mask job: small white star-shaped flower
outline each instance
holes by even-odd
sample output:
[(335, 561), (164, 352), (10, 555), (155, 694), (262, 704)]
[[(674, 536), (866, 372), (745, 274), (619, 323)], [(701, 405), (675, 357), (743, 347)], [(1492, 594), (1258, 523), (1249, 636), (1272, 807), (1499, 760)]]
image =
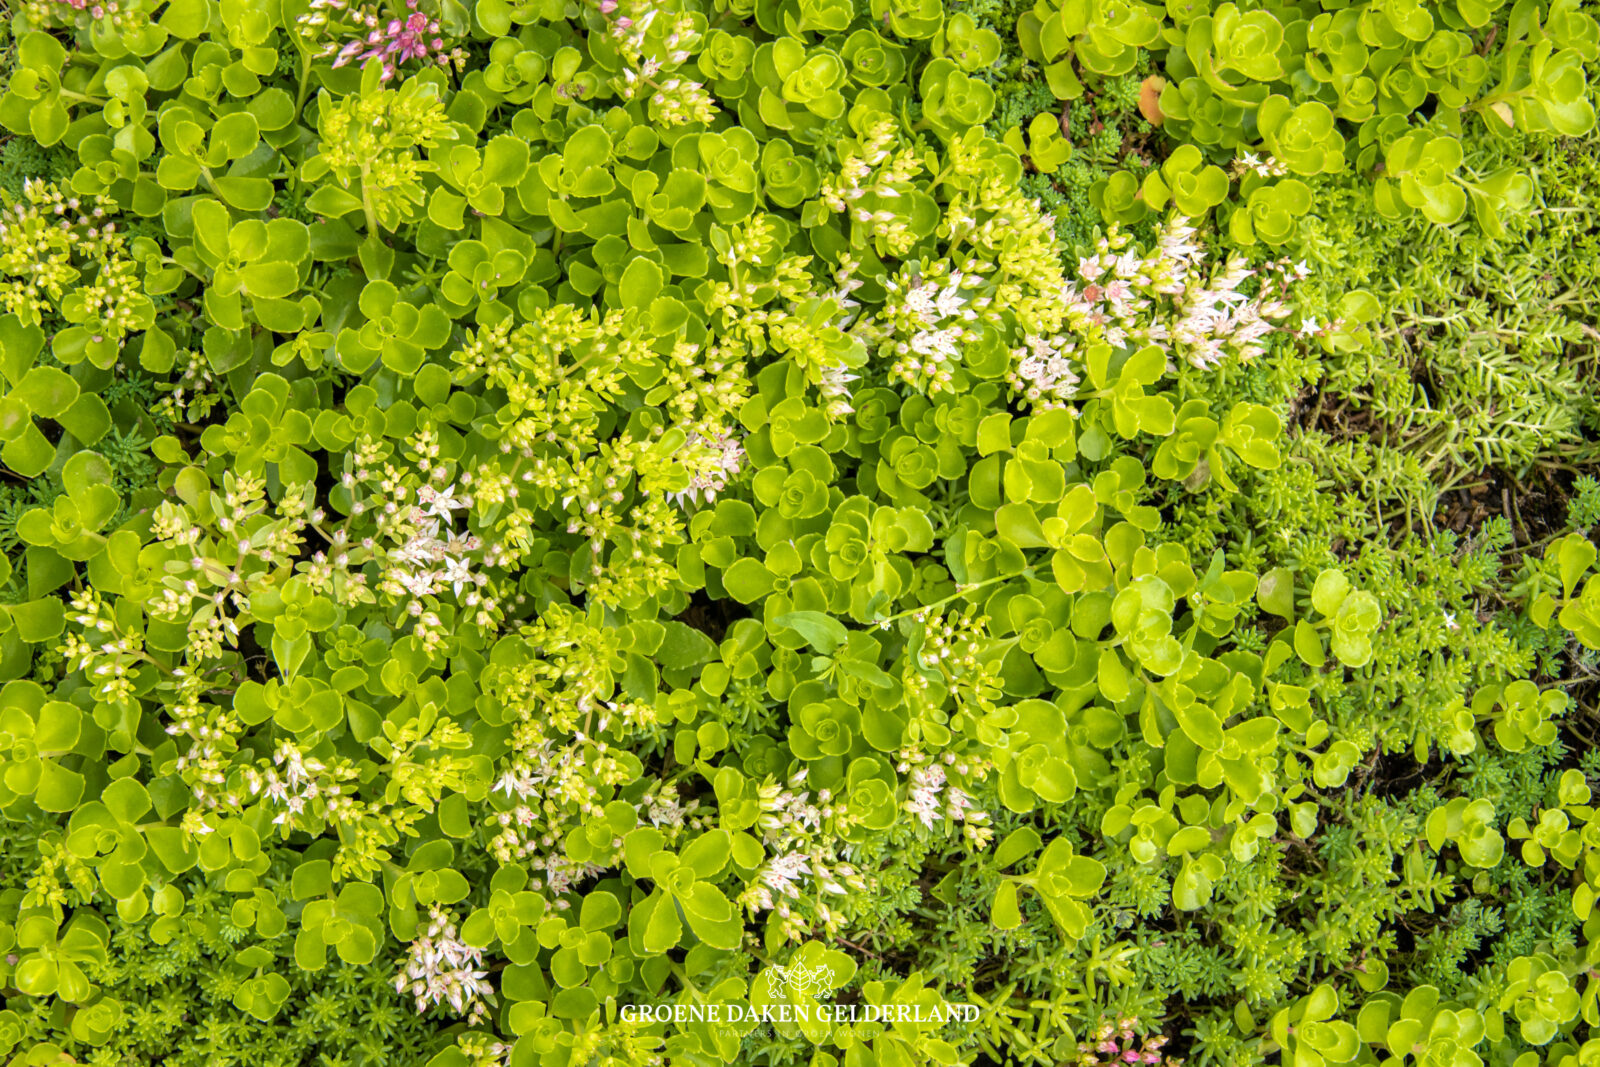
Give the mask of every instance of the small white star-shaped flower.
[(443, 584), (447, 583), (451, 585), (455, 594), (459, 596), (464, 585), (474, 582), (474, 577), (471, 573), (467, 559), (459, 557), (452, 557), (446, 561), (443, 571), (438, 576), (438, 580)]
[(464, 499), (457, 498), (454, 494), (455, 490), (453, 486), (448, 486), (443, 489), (433, 492), (429, 501), (428, 512), (448, 521), (451, 509), (465, 509), (468, 505)]

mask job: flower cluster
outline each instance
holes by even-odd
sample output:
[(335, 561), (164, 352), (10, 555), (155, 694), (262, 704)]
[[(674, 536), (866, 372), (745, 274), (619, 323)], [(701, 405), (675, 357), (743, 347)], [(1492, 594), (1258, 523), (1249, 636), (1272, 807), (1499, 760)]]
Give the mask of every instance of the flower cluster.
[(953, 141), (948, 147), (950, 163), (941, 175), (940, 193), (950, 198), (935, 233), (949, 242), (944, 255), (964, 271), (983, 274), (994, 298), (982, 313), (997, 329), (1013, 319), (1022, 333), (1051, 334), (1058, 332), (1067, 312), (1061, 301), (1064, 254), (1053, 220), (1037, 199), (1025, 195), (1007, 176), (1002, 162), (980, 142)]
[(299, 551), (308, 525), (322, 521), (321, 510), (309, 508), (312, 487), (289, 487), (277, 504), (277, 517), (270, 516), (263, 478), (246, 472), (225, 474), (220, 514), (209, 514), (203, 523), (195, 521), (188, 507), (168, 500), (157, 509), (152, 526), (156, 537), (175, 553), (175, 562), (149, 606), (153, 615), (164, 620), (185, 622), (188, 633), (188, 657), (196, 665), (221, 657), (225, 647), (236, 647), (240, 632), (237, 616), (249, 610), (253, 593), (272, 583), (279, 570)]
[(97, 25), (110, 34), (119, 35), (129, 34), (149, 24), (152, 6), (140, 0), (23, 0), (19, 6), (25, 14), (28, 22), (38, 26), (84, 28)]
[(471, 1026), (483, 1021), (495, 999), (493, 986), (483, 965), (483, 951), (459, 940), (454, 918), (435, 906), (430, 911), (430, 922), (426, 932), (410, 943), (404, 967), (394, 981), (396, 990), (414, 997), (417, 1013), (424, 1013), (434, 1007), (448, 1004), (457, 1015), (464, 1015)]
[(983, 664), (982, 651), (989, 638), (986, 619), (979, 615), (967, 613), (953, 615), (937, 614), (925, 609), (916, 616), (923, 624), (923, 641), (919, 659), (924, 668), (943, 672), (950, 676), (981, 670)]
[(83, 628), (81, 633), (68, 632), (62, 650), (70, 670), (80, 670), (93, 682), (95, 698), (108, 704), (128, 700), (134, 692), (134, 673), (145, 656), (142, 640), (138, 634), (126, 632), (109, 610), (102, 596), (92, 588), (76, 592), (69, 603), (72, 610), (70, 621)]
[[(508, 322), (480, 328), (454, 357), (468, 381), (478, 376), (506, 391), (506, 403), (499, 413), (499, 452), (464, 470), (461, 480), (481, 506), (497, 515), (493, 530), (512, 565), (532, 543), (532, 531), (557, 519), (588, 542), (587, 572), (573, 575), (608, 604), (666, 589), (675, 577), (674, 548), (685, 538), (681, 502), (712, 499), (735, 479), (745, 463), (734, 415), (751, 388), (741, 350), (732, 338), (707, 346), (679, 342), (663, 353), (655, 350), (643, 321), (616, 310), (602, 318), (563, 304), (514, 329)], [(649, 397), (671, 421), (631, 427), (612, 437), (601, 436), (632, 379), (651, 382)]]
[(857, 138), (840, 142), (838, 171), (823, 181), (819, 199), (832, 211), (846, 215), (856, 231), (878, 242), (884, 250), (904, 255), (917, 238), (903, 212), (915, 180), (923, 171), (923, 165), (914, 148), (903, 140), (898, 124), (886, 115), (873, 118)]
[(349, 805), (349, 797), (340, 798), (341, 783), (347, 783), (356, 777), (351, 766), (344, 762), (330, 769), (319, 759), (304, 755), (292, 741), (285, 739), (272, 755), (272, 766), (262, 775), (253, 768), (247, 770), (245, 777), (252, 794), (261, 794), (267, 802), (284, 808), (273, 819), (273, 825), (282, 825), (291, 818), (305, 811), (308, 803), (314, 802), (325, 793), (334, 799), (334, 803)]
[(1159, 230), (1153, 247), (1145, 254), (1133, 247), (1131, 236), (1115, 227), (1098, 241), (1095, 253), (1079, 258), (1076, 281), (1062, 283), (1058, 294), (1067, 313), (1061, 334), (1024, 336), (1024, 344), (1015, 349), (1008, 380), (1013, 390), (1037, 407), (1063, 407), (1076, 396), (1081, 380), (1083, 350), (1096, 343), (1129, 350), (1152, 343), (1200, 369), (1211, 369), (1227, 359), (1250, 360), (1262, 355), (1268, 335), (1286, 329), (1282, 322), (1292, 314), (1291, 283), (1304, 277), (1303, 270), (1279, 260), (1254, 269), (1238, 254), (1216, 265), (1199, 242), (1197, 229), (1181, 216), (1174, 216)]
[(56, 834), (40, 837), (37, 843), (38, 862), (29, 875), (21, 903), (24, 908), (47, 909), (59, 919), (64, 915), (66, 908), (80, 906), (94, 899), (101, 891), (94, 867), (72, 852)]
[[(540, 874), (531, 882), (534, 889), (545, 888), (555, 898), (571, 892), (577, 883), (608, 868), (612, 863), (574, 862), (562, 850), (563, 835), (586, 816), (600, 813), (607, 791), (629, 779), (629, 768), (610, 755), (608, 743), (580, 737), (564, 746), (549, 738), (519, 746), (517, 754), (495, 783), (496, 792), (503, 792), (515, 805), (493, 817), (492, 825), (499, 828), (487, 847), (502, 863), (518, 862)], [(608, 861), (620, 858), (621, 839), (614, 839)], [(570, 901), (557, 900), (556, 907), (570, 907)], [(521, 731), (526, 736), (537, 728)]]
[(983, 779), (991, 769), (987, 760), (977, 756), (963, 757), (950, 750), (937, 759), (916, 747), (907, 747), (897, 754), (897, 772), (909, 775), (901, 808), (915, 817), (925, 829), (959, 824), (964, 838), (975, 849), (985, 848), (994, 837), (988, 814), (976, 805), (975, 799), (967, 791), (952, 783), (951, 775), (964, 782)]
[[(851, 372), (856, 368), (839, 355), (812, 369), (817, 375), (817, 387), (823, 402), (824, 413), (830, 421), (838, 421), (854, 413), (852, 383), (860, 380), (860, 375)], [(861, 265), (855, 257), (846, 254), (841, 256), (839, 266), (833, 271), (834, 287), (821, 298), (837, 307), (839, 314), (832, 327), (840, 336), (847, 336), (851, 327), (861, 313), (860, 303), (851, 296), (866, 283), (857, 275)]]
[(1236, 157), (1230, 167), (1233, 178), (1238, 178), (1248, 173), (1264, 178), (1281, 177), (1289, 173), (1287, 165), (1271, 156), (1270, 153), (1259, 155), (1252, 152), (1245, 152)]
[(329, 37), (316, 54), (321, 59), (331, 58), (334, 68), (378, 58), (381, 64), (381, 81), (387, 82), (396, 76), (401, 64), (411, 61), (442, 66), (454, 65), (458, 71), (465, 70), (468, 54), (459, 46), (448, 50), (438, 17), (422, 11), (418, 0), (406, 0), (407, 13), (404, 18), (386, 17), (373, 7), (352, 5), (349, 0), (310, 0), (310, 10), (296, 18), (297, 29), (308, 44), (323, 36)]
[[(227, 805), (238, 811), (246, 799), (258, 796), (275, 812), (271, 821), (285, 840), (294, 832), (320, 833), (327, 827), (338, 828), (341, 843), (333, 858), (332, 872), (335, 878), (366, 877), (380, 869), (394, 847), (409, 834), (424, 813), (421, 806), (388, 803), (383, 799), (364, 799), (359, 795), (361, 772), (356, 761), (342, 757), (323, 759), (311, 755), (287, 738), (278, 745), (271, 758), (243, 768), (240, 778), (244, 788), (226, 797)], [(442, 753), (419, 762), (398, 758), (388, 765), (396, 779), (425, 780), (433, 787), (419, 795), (414, 783), (403, 799), (431, 807), (446, 785), (460, 786), (461, 758)], [(450, 748), (448, 728), (438, 748)]]
[(1168, 1041), (1164, 1035), (1142, 1038), (1135, 1037), (1140, 1021), (1135, 1017), (1122, 1017), (1114, 1022), (1103, 1020), (1097, 1028), (1092, 1041), (1079, 1043), (1077, 1064), (1081, 1067), (1110, 1067), (1121, 1064), (1156, 1065), (1160, 1067), (1182, 1067), (1183, 1061), (1160, 1052)]
[(308, 181), (330, 177), (341, 188), (360, 198), (369, 232), (381, 228), (391, 230), (418, 217), (426, 196), (421, 177), (435, 169), (432, 161), (421, 158), (418, 149), (432, 149), (458, 136), (445, 114), (441, 91), (432, 83), (409, 78), (397, 88), (347, 96), (337, 101), (324, 97), (320, 110), (318, 152), (301, 164), (301, 176)]
[(981, 339), (980, 314), (992, 301), (981, 293), (985, 287), (983, 278), (954, 269), (943, 260), (921, 275), (909, 266), (902, 269), (900, 278), (887, 284), (890, 296), (871, 327), (879, 352), (893, 357), (889, 375), (929, 395), (953, 390), (954, 368), (961, 361), (963, 349)]
[[(380, 479), (358, 466), (346, 480), (347, 488), (377, 483), (380, 492), (371, 502), (382, 500), (383, 513), (378, 516), (379, 530), (390, 541), (376, 590), (404, 602), (404, 613), (415, 621), (414, 632), (429, 651), (442, 647), (444, 628), (437, 601), (448, 592), (459, 608), (459, 618), (470, 625), (493, 630), (502, 616), (501, 598), (483, 593), (491, 584), (490, 571), (504, 564), (498, 545), (488, 545), (468, 529), (455, 530), (452, 512), (471, 507), (470, 497), (457, 497), (453, 484), (437, 489), (427, 482), (416, 488), (414, 505), (402, 506), (409, 495), (400, 480), (400, 470), (387, 463)], [(324, 587), (332, 590), (338, 574), (322, 551), (313, 556), (314, 573)], [(424, 428), (412, 439), (415, 446), (426, 450), (436, 447), (432, 433)], [(371, 552), (382, 540), (364, 537), (360, 547)], [(332, 547), (336, 552), (346, 547), (336, 533)], [(433, 466), (430, 473), (449, 477), (445, 467)], [(385, 522), (385, 518), (398, 516), (401, 521)], [(361, 576), (350, 574), (351, 582)]]
[(466, 1057), (472, 1067), (505, 1067), (509, 1062), (513, 1049), (513, 1044), (499, 1040), (489, 1033), (474, 1032), (460, 1036), (457, 1040), (457, 1046)]
[(1013, 351), (1013, 363), (1007, 374), (1007, 381), (1012, 390), (1038, 408), (1063, 407), (1075, 396), (1081, 379), (1073, 356), (1077, 346), (1067, 335), (1044, 337), (1027, 333), (1022, 344)]
[(223, 808), (238, 811), (241, 799), (225, 787), (239, 736), (245, 725), (230, 709), (199, 699), (205, 683), (197, 676), (187, 675), (177, 679), (166, 734), (186, 739), (190, 746), (176, 756), (171, 769), (188, 785), (196, 803), (207, 812)]
[(854, 818), (843, 800), (827, 788), (814, 792), (803, 788), (808, 771), (801, 769), (782, 783), (767, 778), (757, 791), (761, 814), (757, 822), (769, 855), (737, 902), (753, 912), (776, 911), (779, 929), (788, 940), (803, 940), (815, 924), (828, 933), (837, 933), (845, 920), (844, 904), (849, 891), (867, 892), (870, 882), (854, 866), (839, 859), (840, 836)]
[(638, 811), (653, 828), (664, 829), (667, 842), (672, 843), (689, 831), (700, 829), (712, 824), (708, 817), (711, 813), (699, 797), (683, 798), (675, 783), (658, 780), (652, 783), (637, 803)]
[(167, 423), (202, 422), (218, 404), (225, 402), (219, 390), (217, 376), (202, 350), (185, 350), (177, 353), (175, 370), (178, 376), (161, 394), (151, 414)]
[(658, 0), (600, 0), (599, 9), (609, 20), (606, 34), (625, 63), (619, 78), (613, 78), (613, 86), (624, 100), (646, 99), (651, 120), (667, 127), (711, 123), (717, 115), (716, 101), (701, 83), (678, 72), (699, 46), (704, 27), (704, 17), (669, 9)]
[(126, 237), (112, 218), (117, 205), (102, 197), (68, 196), (52, 183), (27, 178), (22, 202), (13, 201), (8, 194), (0, 193), (0, 306), (28, 325), (39, 325), (47, 314), (57, 314), (82, 327), (89, 345), (123, 347), (129, 335), (147, 328), (154, 319), (154, 305), (143, 292), (136, 264), (128, 253)]
[(682, 458), (685, 466), (694, 471), (685, 490), (666, 495), (680, 504), (686, 499), (691, 503), (696, 502), (703, 496), (705, 502), (710, 503), (743, 468), (745, 452), (740, 442), (725, 433), (705, 435), (694, 433), (689, 436)]
[[(620, 861), (622, 840), (610, 839), (598, 858), (574, 863), (563, 846), (567, 835), (589, 818), (600, 815), (621, 787), (638, 779), (638, 758), (600, 735), (618, 739), (646, 738), (658, 732), (651, 708), (613, 699), (614, 683), (609, 665), (620, 635), (595, 626), (574, 610), (554, 609), (521, 631), (516, 640), (529, 652), (528, 660), (485, 673), (485, 691), (509, 711), (513, 719), (512, 750), (497, 767), (493, 791), (506, 797), (505, 809), (492, 816), (488, 851), (503, 863), (518, 862), (539, 873), (534, 887), (547, 889), (559, 909), (572, 906), (566, 897), (578, 883)], [(632, 803), (639, 821), (690, 827), (706, 826), (703, 816), (681, 810), (675, 797), (659, 789)]]

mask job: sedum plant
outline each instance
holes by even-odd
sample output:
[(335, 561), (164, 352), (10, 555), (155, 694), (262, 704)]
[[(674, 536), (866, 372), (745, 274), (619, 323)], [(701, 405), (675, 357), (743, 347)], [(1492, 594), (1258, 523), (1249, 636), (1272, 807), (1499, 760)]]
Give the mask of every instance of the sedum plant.
[(1495, 136), (1522, 133), (1582, 136), (1595, 126), (1585, 71), (1600, 51), (1600, 25), (1573, 0), (1544, 4), (1370, 3), (1317, 12), (1286, 4), (1167, 5), (1041, 0), (1017, 19), (1016, 30), (1023, 53), (1040, 66), (1055, 96), (1066, 101), (1144, 64), (1158, 69), (1158, 119), (1192, 150), (1258, 155), (1263, 149), (1297, 179), (1355, 168), (1365, 175), (1379, 209), (1394, 215), (1417, 211), (1431, 222), (1445, 226), (1461, 218), (1470, 197), (1476, 220), (1490, 234), (1504, 235), (1504, 218), (1526, 211), (1532, 194), (1531, 177), (1513, 166), (1490, 173), (1462, 168), (1464, 124), (1470, 119)]
[[(1456, 115), (1531, 133), (1583, 134), (1594, 19), (1571, 5), (1363, 5), (1341, 11), (1110, 3), (945, 4), (938, 0), (459, 2), (27, 2), (12, 12), (0, 124), (50, 169), (0, 186), (0, 542), (0, 1053), (11, 1063), (819, 1064), (1440, 1062), (1572, 1055), (1595, 1018), (1591, 766), (1568, 766), (1576, 700), (1539, 660), (1561, 632), (1590, 649), (1587, 536), (1553, 537), (1501, 588), (1498, 549), (1300, 543), (1333, 526), (1299, 382), (1372, 341), (1375, 295), (1351, 291), (1329, 315), (1310, 266), (1285, 255), (1326, 184), (1385, 160), (1376, 211), (1452, 224), (1470, 202), (1485, 230), (1533, 199), (1518, 175), (1468, 167)], [(1182, 146), (1124, 144), (1081, 119), (1137, 111)], [(1492, 63), (1467, 31), (1505, 27)], [(708, 1004), (750, 1010), (730, 1023), (702, 1017)], [(1044, 112), (1040, 92), (1094, 108)], [(1297, 533), (1261, 516), (1299, 508)]]

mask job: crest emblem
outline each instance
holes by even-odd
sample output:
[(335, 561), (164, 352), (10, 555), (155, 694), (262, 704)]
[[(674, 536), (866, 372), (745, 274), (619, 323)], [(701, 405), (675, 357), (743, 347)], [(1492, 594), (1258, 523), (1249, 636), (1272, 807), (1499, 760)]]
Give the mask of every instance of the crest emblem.
[(786, 995), (786, 991), (791, 991), (798, 996), (813, 999), (830, 993), (834, 986), (834, 975), (831, 967), (824, 964), (810, 969), (803, 961), (786, 967), (772, 967), (767, 970), (769, 987), (775, 995)]

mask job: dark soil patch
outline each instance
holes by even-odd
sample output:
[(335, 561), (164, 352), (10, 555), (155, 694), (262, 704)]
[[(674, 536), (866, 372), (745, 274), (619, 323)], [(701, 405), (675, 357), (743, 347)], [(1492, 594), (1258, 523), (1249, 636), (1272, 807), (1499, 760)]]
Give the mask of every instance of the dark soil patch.
[(1564, 530), (1573, 477), (1571, 473), (1546, 467), (1537, 467), (1521, 478), (1496, 468), (1483, 472), (1478, 483), (1449, 492), (1441, 499), (1435, 520), (1439, 527), (1461, 533), (1477, 527), (1488, 518), (1498, 515), (1510, 522), (1517, 546), (1540, 544)]
[(1409, 752), (1390, 754), (1377, 754), (1366, 764), (1352, 772), (1353, 784), (1358, 792), (1364, 791), (1385, 799), (1399, 797), (1426, 783), (1430, 779), (1444, 772), (1446, 768), (1442, 760), (1431, 754), (1427, 764), (1419, 764)]
[(722, 641), (729, 626), (740, 618), (750, 617), (745, 607), (730, 599), (714, 599), (702, 588), (694, 592), (686, 609), (678, 616), (678, 620), (703, 633), (717, 643)]
[(1317, 430), (1336, 440), (1345, 440), (1360, 437), (1381, 445), (1392, 445), (1390, 429), (1357, 400), (1331, 392), (1313, 389), (1299, 402), (1296, 424), (1305, 429)]
[(279, 675), (278, 668), (273, 658), (256, 638), (256, 625), (249, 625), (241, 628), (237, 638), (237, 650), (245, 668), (247, 678), (263, 683)]

